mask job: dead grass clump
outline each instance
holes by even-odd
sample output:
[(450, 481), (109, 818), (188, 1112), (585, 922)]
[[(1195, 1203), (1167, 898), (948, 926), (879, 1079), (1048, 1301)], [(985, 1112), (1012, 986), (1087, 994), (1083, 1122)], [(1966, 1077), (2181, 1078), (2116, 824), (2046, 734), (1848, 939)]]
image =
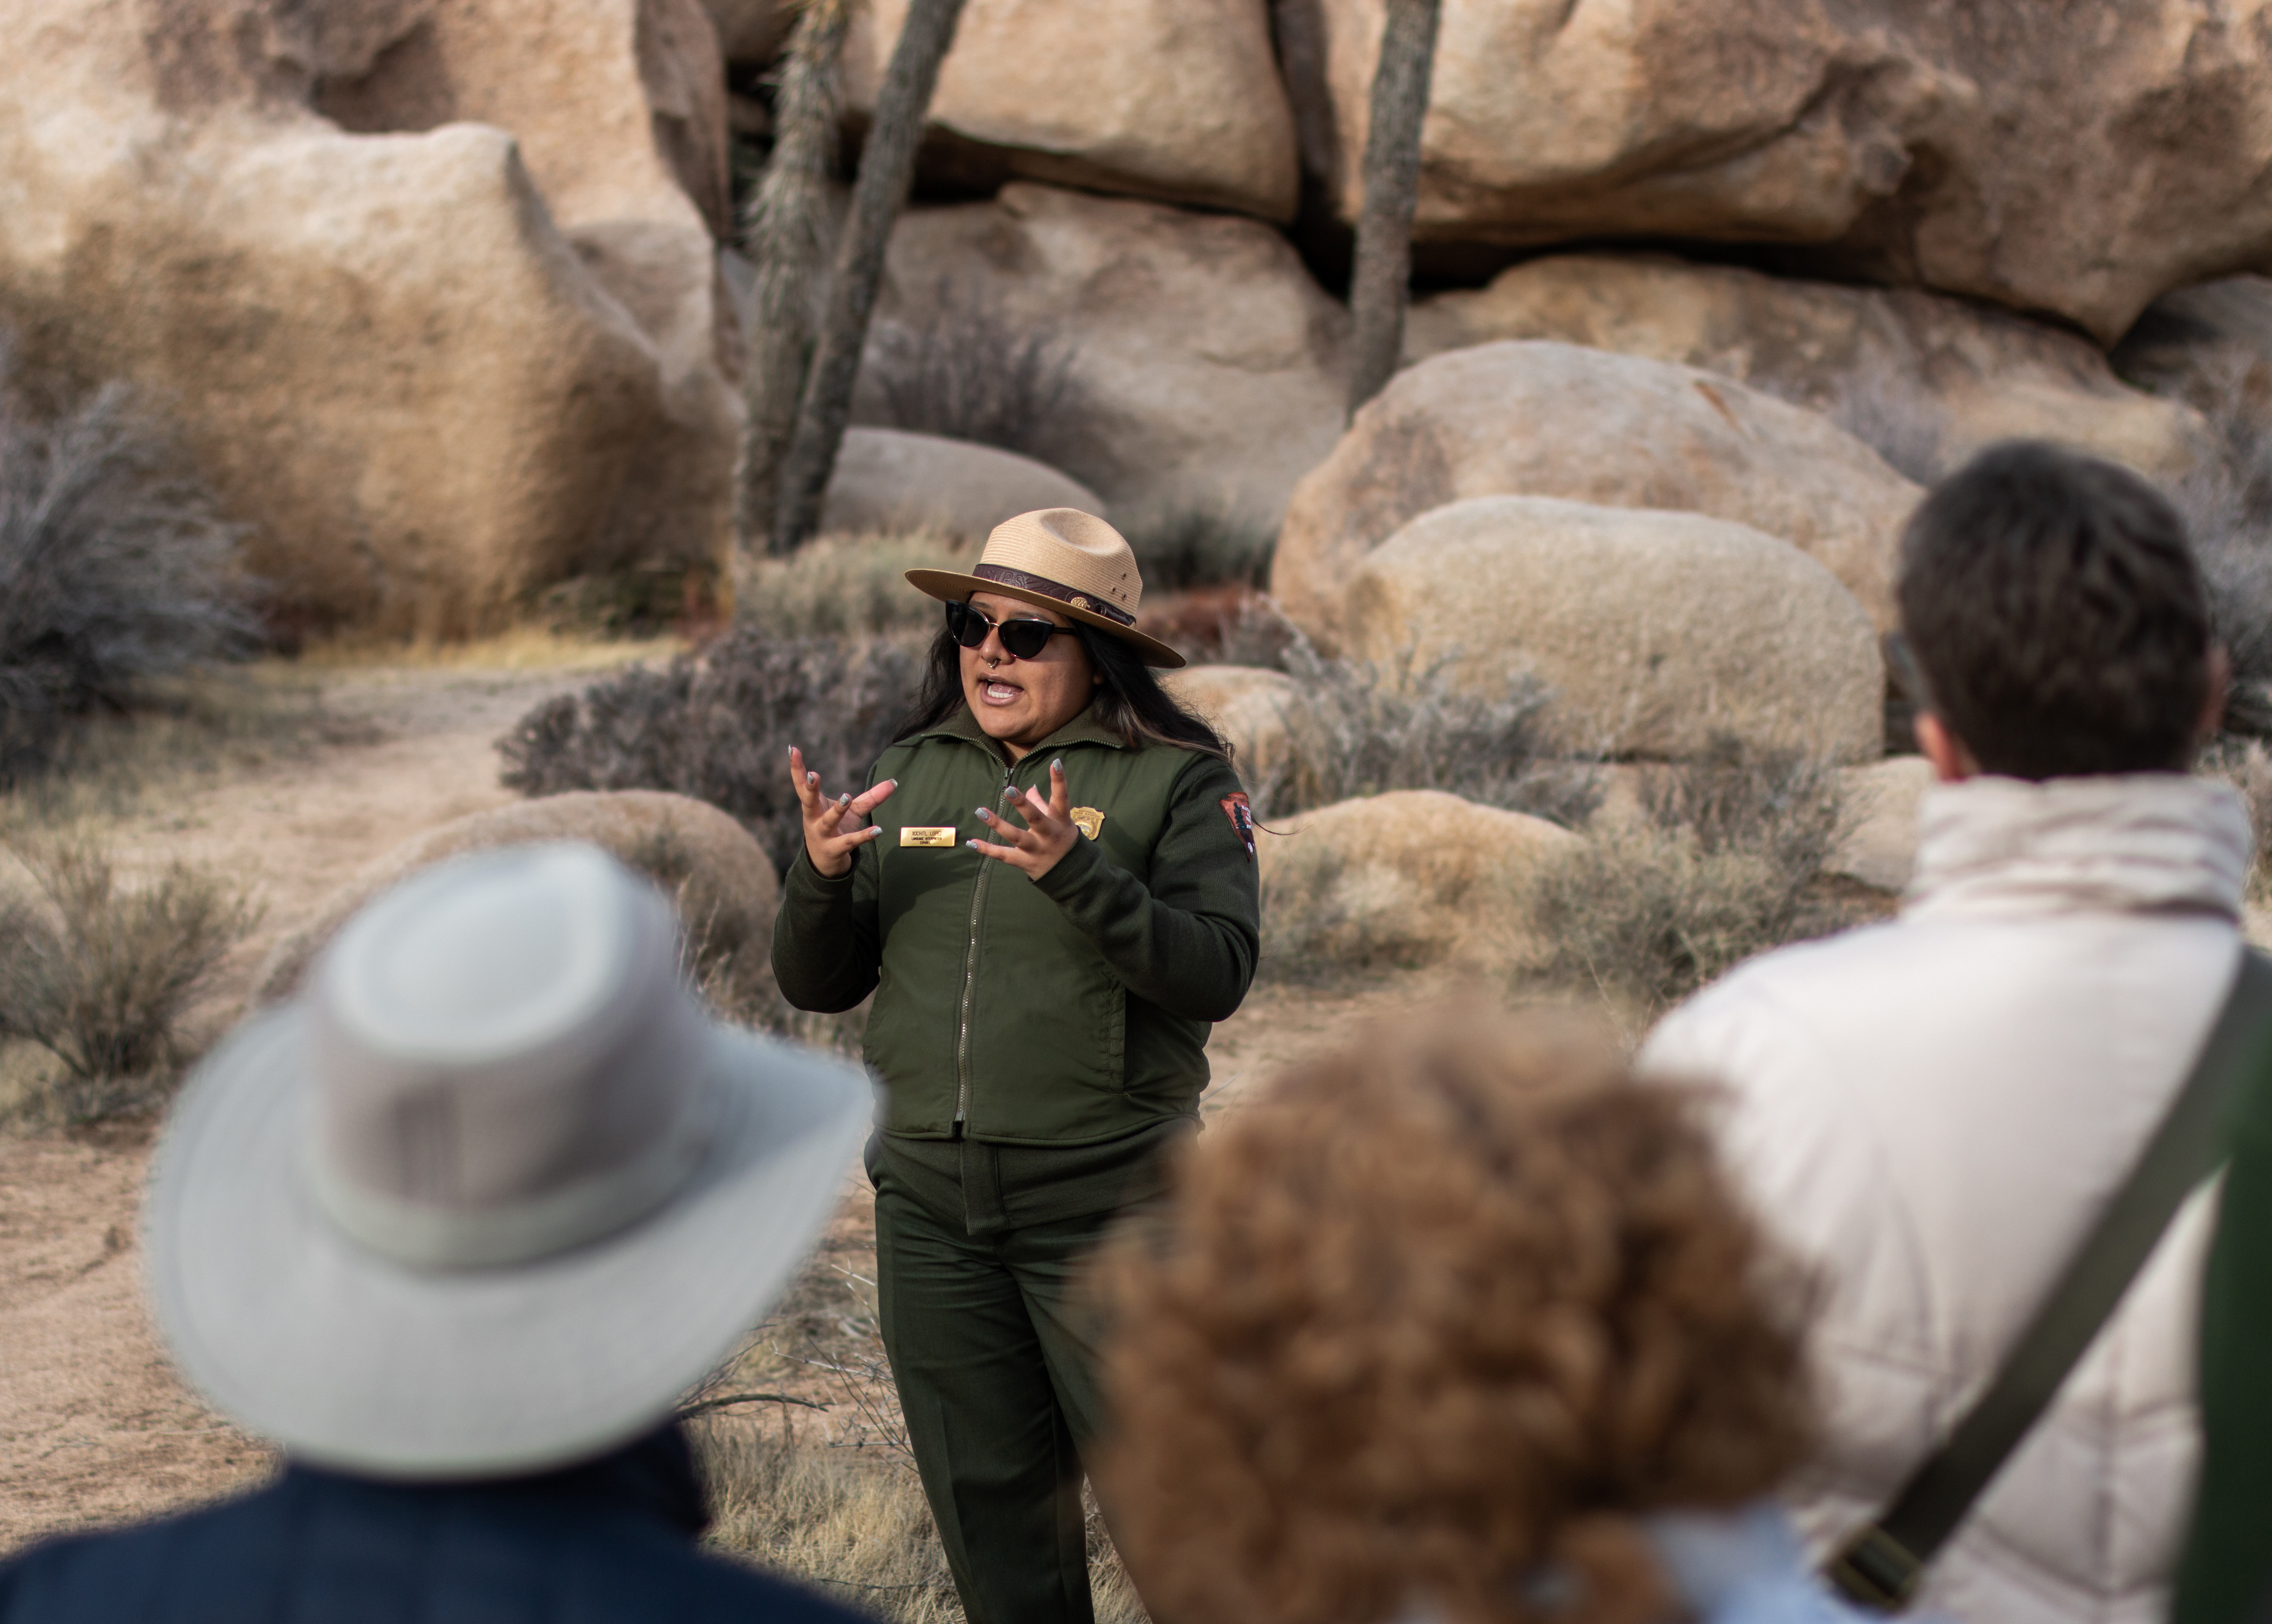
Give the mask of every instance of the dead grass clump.
[(48, 771), (78, 720), (97, 712), (123, 713), (142, 696), (146, 685), (211, 662), (243, 657), (259, 639), (250, 583), (236, 565), (238, 529), (223, 520), (211, 496), (116, 384), (52, 423), (35, 423), (10, 385), (7, 343), (0, 337), (0, 788)]
[(802, 839), (800, 814), (788, 770), (787, 750), (796, 744), (831, 790), (857, 784), (889, 739), (920, 678), (918, 655), (889, 640), (854, 644), (826, 637), (781, 638), (746, 622), (702, 651), (676, 658), (664, 669), (633, 668), (537, 707), (499, 742), (504, 785), (533, 797), (580, 790), (664, 789), (716, 805), (751, 830), (780, 868), (792, 859)]
[(1439, 790), (1484, 805), (1537, 815), (1573, 827), (1584, 824), (1603, 797), (1603, 778), (1596, 765), (1559, 757), (1548, 722), (1552, 691), (1533, 676), (1517, 675), (1498, 692), (1479, 692), (1449, 680), (1450, 657), (1416, 670), (1409, 654), (1387, 670), (1370, 662), (1327, 658), (1297, 632), (1282, 654), (1281, 666), (1296, 679), (1299, 693), (1282, 709), (1289, 737), (1284, 760), (1255, 790), (1263, 817), (1280, 817), (1351, 798), (1397, 790)]
[(1701, 758), (1655, 768), (1642, 790), (1642, 817), (1596, 828), (1587, 842), (1540, 865), (1526, 898), (1530, 927), (1543, 960), (1536, 967), (1552, 981), (1591, 989), (1647, 1022), (1749, 956), (1785, 943), (1827, 934), (1858, 921), (1860, 909), (1822, 878), (1847, 820), (1835, 765), (1789, 753), (1760, 752), (1723, 738)]
[(941, 277), (927, 314), (916, 320), (878, 322), (863, 364), (877, 380), (893, 427), (993, 445), (1053, 464), (1073, 450), (1075, 428), (1085, 417), (1085, 392), (1076, 375), (1077, 348), (1057, 334), (1018, 321), (986, 287)]
[(60, 1061), (64, 1074), (34, 1096), (31, 1114), (72, 1125), (148, 1107), (160, 1101), (191, 1054), (183, 1018), (258, 917), (244, 893), (207, 872), (176, 862), (138, 887), (123, 885), (108, 853), (85, 839), (17, 842), (11, 847), (32, 879), (31, 892), (0, 895), (0, 1037), (36, 1044)]
[(832, 535), (817, 538), (788, 557), (750, 558), (741, 565), (736, 596), (741, 621), (780, 638), (928, 637), (939, 625), (939, 606), (905, 581), (905, 571), (916, 568), (966, 569), (975, 560), (950, 536), (927, 529), (893, 535)]

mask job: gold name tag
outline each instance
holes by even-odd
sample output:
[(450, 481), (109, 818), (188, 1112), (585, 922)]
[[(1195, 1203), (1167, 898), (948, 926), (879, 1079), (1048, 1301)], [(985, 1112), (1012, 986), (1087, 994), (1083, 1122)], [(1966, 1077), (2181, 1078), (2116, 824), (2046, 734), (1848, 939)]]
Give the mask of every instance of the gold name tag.
[(956, 844), (956, 829), (954, 826), (903, 826), (901, 831), (900, 845), (904, 848), (951, 848)]
[(1087, 807), (1075, 807), (1071, 810), (1070, 817), (1083, 834), (1093, 841), (1099, 837), (1104, 819), (1104, 814), (1097, 809)]

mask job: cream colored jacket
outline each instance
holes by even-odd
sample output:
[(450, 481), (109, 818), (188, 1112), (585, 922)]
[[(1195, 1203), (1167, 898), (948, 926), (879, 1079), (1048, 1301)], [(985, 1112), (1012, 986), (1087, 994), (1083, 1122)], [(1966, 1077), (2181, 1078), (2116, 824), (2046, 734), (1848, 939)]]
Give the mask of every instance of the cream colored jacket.
[[(1828, 1434), (1820, 1463), (1790, 1493), (1797, 1520), (1818, 1555), (1882, 1506), (1984, 1386), (2180, 1086), (2237, 972), (2250, 828), (2239, 798), (2225, 786), (2171, 774), (2030, 783), (1991, 777), (1932, 790), (1922, 808), (1917, 871), (1899, 920), (1754, 960), (1670, 1015), (1647, 1042), (1640, 1064), (1653, 1074), (1713, 1079), (1732, 1092), (1723, 1130), (1731, 1162), (1773, 1231), (1818, 1269), (1825, 1294), (1814, 1337)], [(2198, 1273), (2214, 1211), (2206, 1190), (2183, 1209), (2115, 1316), (1930, 1575), (1924, 1601), (1971, 1624), (2158, 1620), (2185, 1525), (2198, 1446), (2194, 1365)]]

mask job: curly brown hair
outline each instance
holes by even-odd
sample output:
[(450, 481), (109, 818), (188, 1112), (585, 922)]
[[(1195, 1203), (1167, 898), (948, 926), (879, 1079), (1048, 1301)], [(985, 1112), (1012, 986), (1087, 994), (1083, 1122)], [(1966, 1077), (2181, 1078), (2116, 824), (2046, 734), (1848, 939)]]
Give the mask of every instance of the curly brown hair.
[(1379, 1624), (1419, 1604), (1459, 1624), (1632, 1624), (1677, 1614), (1632, 1518), (1653, 1508), (1731, 1507), (1764, 1493), (1804, 1458), (1812, 1433), (1800, 1345), (1804, 1294), (1772, 1259), (1718, 1167), (1694, 1091), (1638, 1083), (1597, 1031), (1567, 1018), (1454, 1009), (1375, 1027), (1351, 1044), (1295, 1067), (1189, 1156), (1166, 1213), (1109, 1250), (1102, 1276), (1115, 1328), (1105, 1373), (1116, 1425), (1099, 1464), (1116, 1532), (1155, 1615), (1184, 1624)]

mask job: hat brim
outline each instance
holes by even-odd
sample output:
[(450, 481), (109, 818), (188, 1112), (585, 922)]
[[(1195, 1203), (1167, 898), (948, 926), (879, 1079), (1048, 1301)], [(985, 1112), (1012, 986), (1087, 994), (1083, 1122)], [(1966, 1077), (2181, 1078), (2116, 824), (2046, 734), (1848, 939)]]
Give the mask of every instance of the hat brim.
[(943, 570), (918, 568), (905, 572), (905, 580), (927, 595), (945, 602), (960, 602), (978, 592), (1009, 597), (1056, 611), (1133, 645), (1147, 665), (1162, 669), (1181, 669), (1187, 664), (1185, 657), (1163, 642), (1095, 612), (1085, 610), (1043, 594), (980, 577)]
[(652, 1428), (764, 1316), (833, 1211), (871, 1116), (871, 1090), (857, 1070), (748, 1033), (714, 1025), (707, 1085), (715, 1113), (709, 1154), (693, 1182), (664, 1207), (621, 1233), (528, 1266), (429, 1272), (393, 1262), (353, 1241), (318, 1209), (303, 1171), (310, 1113), (306, 1014), (290, 1006), (247, 1025), (199, 1069), (170, 1120), (145, 1201), (146, 1258), (156, 1318), (185, 1376), (229, 1417), (312, 1463), (385, 1478), (446, 1478), (518, 1474), (594, 1457)]

